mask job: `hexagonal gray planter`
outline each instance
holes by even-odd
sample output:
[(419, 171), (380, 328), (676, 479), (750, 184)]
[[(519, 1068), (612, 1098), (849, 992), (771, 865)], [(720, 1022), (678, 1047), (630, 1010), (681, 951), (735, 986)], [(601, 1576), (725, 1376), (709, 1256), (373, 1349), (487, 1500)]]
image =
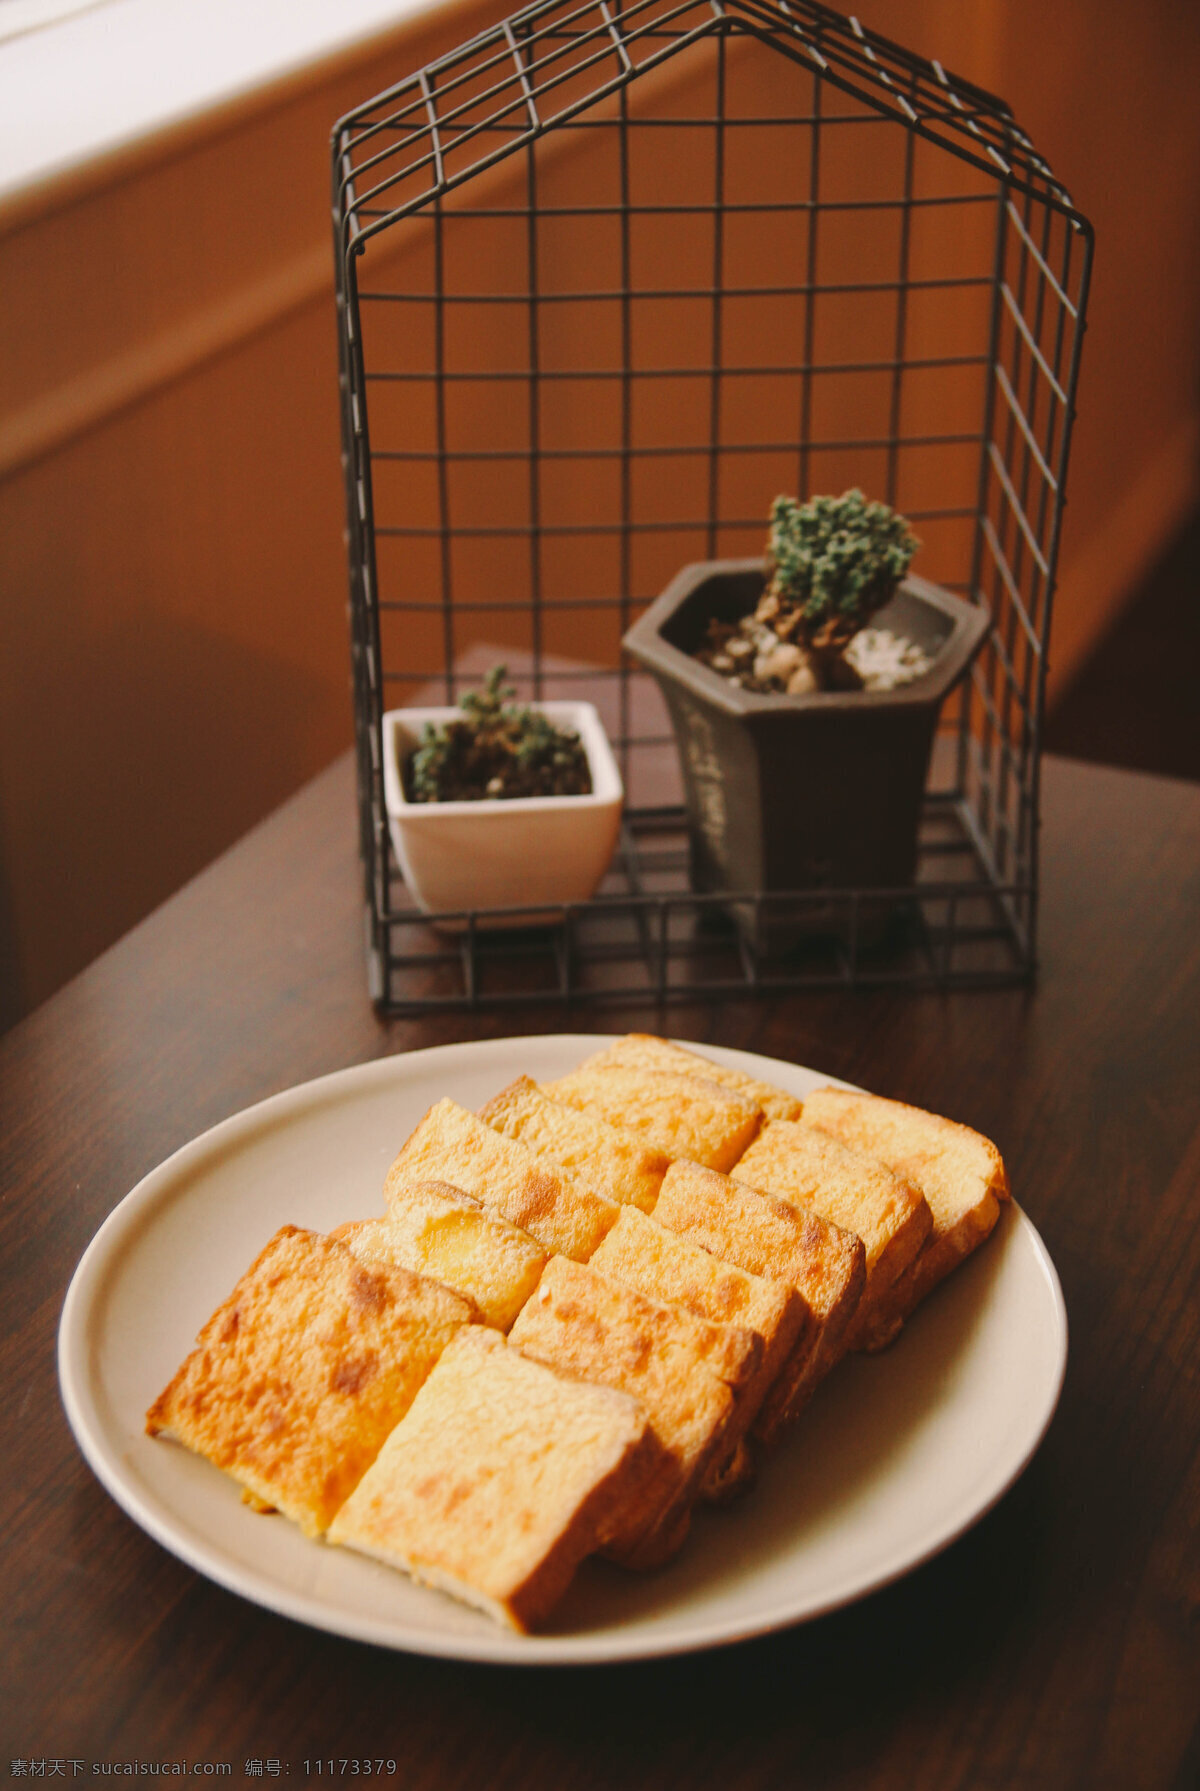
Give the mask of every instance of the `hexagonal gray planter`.
[(887, 888), (911, 884), (916, 868), (918, 827), (937, 718), (943, 699), (966, 670), (990, 627), (988, 611), (911, 575), (871, 623), (910, 637), (935, 659), (930, 672), (891, 692), (819, 692), (802, 696), (762, 695), (742, 690), (691, 656), (712, 618), (734, 621), (753, 609), (765, 581), (762, 559), (705, 562), (686, 567), (623, 638), (629, 654), (655, 675), (668, 705), (680, 752), (688, 813), (693, 887), (698, 891), (738, 893)]

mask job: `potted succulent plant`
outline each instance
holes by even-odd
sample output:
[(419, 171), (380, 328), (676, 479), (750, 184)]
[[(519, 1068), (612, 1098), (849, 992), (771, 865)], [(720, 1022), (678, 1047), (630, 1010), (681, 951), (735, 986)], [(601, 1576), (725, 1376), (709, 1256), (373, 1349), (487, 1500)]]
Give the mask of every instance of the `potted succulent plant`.
[[(624, 637), (628, 652), (655, 675), (668, 704), (680, 752), (688, 813), (693, 886), (698, 890), (739, 893), (888, 888), (911, 884), (916, 866), (917, 832), (939, 706), (984, 640), (990, 618), (985, 610), (906, 572), (917, 544), (902, 516), (853, 492), (803, 503), (781, 496), (772, 507), (767, 558), (709, 562), (686, 567)], [(870, 676), (869, 655), (854, 654), (867, 622), (875, 623), (888, 675)]]
[[(623, 800), (621, 776), (594, 705), (582, 702), (512, 703), (516, 691), (505, 685), (506, 668), (498, 665), (488, 675), (481, 689), (465, 692), (458, 707), (403, 708), (383, 716), (384, 793), (392, 842), (405, 882), (419, 908), (429, 913), (497, 910), (587, 900), (602, 880), (617, 843)], [(528, 925), (549, 917), (528, 913), (502, 923)]]

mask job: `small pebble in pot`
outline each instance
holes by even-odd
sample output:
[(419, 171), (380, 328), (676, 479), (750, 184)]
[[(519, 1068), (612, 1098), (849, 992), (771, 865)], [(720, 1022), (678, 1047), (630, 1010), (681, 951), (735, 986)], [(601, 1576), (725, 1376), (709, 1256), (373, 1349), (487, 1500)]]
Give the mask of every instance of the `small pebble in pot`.
[(805, 695), (817, 689), (816, 678), (808, 662), (802, 660), (788, 678), (786, 689), (788, 695)]
[(779, 680), (785, 685), (801, 665), (805, 664), (801, 648), (793, 643), (776, 644), (759, 654), (754, 663), (754, 677), (760, 681)]
[[(801, 645), (782, 637), (782, 630), (763, 625), (761, 615), (750, 615), (735, 624), (712, 622), (707, 639), (696, 652), (696, 657), (737, 687), (763, 695), (806, 695), (821, 688)], [(929, 672), (934, 660), (913, 641), (882, 628), (865, 628), (853, 637), (845, 653), (845, 663), (867, 691), (891, 691)]]
[(864, 628), (852, 640), (844, 656), (862, 678), (866, 689), (890, 690), (904, 685), (921, 676), (931, 668), (933, 661), (918, 645), (888, 629)]

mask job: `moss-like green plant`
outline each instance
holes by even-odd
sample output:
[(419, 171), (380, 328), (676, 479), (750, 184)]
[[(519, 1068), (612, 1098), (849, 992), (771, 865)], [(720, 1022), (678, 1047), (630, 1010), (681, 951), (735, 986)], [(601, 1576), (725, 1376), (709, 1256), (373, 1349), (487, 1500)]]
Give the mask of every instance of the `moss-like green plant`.
[(906, 520), (883, 502), (868, 502), (861, 491), (853, 488), (838, 498), (820, 495), (803, 504), (788, 496), (778, 496), (772, 504), (768, 540), (769, 580), (756, 614), (782, 640), (794, 641), (806, 653), (819, 686), (851, 685), (858, 681), (842, 657), (851, 639), (893, 594), (919, 545)]
[(461, 717), (442, 725), (426, 724), (420, 744), (403, 767), (408, 800), (419, 803), (590, 793), (592, 786), (585, 750), (578, 735), (555, 724), (539, 711), (509, 702), (516, 690), (505, 684), (506, 666), (498, 665), (489, 672), (481, 689), (468, 691), (460, 698)]

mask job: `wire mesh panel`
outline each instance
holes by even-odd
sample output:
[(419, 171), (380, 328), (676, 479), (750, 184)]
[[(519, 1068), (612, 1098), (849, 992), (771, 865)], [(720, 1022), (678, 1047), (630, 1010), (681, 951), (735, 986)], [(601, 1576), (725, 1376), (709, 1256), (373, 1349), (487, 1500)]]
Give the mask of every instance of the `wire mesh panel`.
[[(1046, 647), (1091, 246), (1090, 232), (1002, 102), (828, 10), (796, 0), (543, 0), (342, 119), (334, 138), (335, 208), (355, 690), (372, 993), (388, 1006), (464, 1005), (491, 999), (625, 999), (841, 982), (999, 980), (1029, 974), (1034, 959), (1039, 741)], [(968, 680), (943, 710), (914, 888), (759, 898), (837, 911), (838, 925), (785, 952), (763, 953), (720, 901), (690, 892), (676, 752), (654, 683), (621, 655), (621, 635), (685, 562), (761, 553), (770, 502), (778, 492), (839, 492), (853, 484), (903, 510), (923, 543), (914, 570), (989, 609), (993, 627)], [(415, 909), (390, 853), (382, 786), (381, 714), (390, 707), (452, 701), (500, 660), (523, 697), (594, 700), (618, 751), (628, 799), (622, 847), (598, 898), (533, 929), (470, 913), (432, 920)]]

